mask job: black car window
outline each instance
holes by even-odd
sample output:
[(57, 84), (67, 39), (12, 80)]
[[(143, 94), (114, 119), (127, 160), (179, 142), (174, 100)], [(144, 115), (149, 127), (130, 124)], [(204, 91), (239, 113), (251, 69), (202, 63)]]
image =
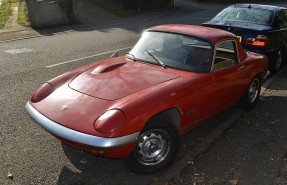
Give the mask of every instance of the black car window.
[(279, 12), (278, 21), (278, 25), (280, 29), (285, 28), (287, 28), (287, 10), (282, 10)]
[(216, 49), (216, 53), (214, 63), (214, 71), (216, 71), (235, 65), (237, 62), (238, 64), (237, 52), (236, 45), (234, 41), (228, 40), (229, 41), (224, 41), (217, 44)]
[(221, 11), (215, 18), (214, 16), (214, 20), (222, 21), (225, 20), (240, 21), (247, 22), (264, 25), (271, 25), (273, 21), (274, 11), (270, 10), (257, 8), (239, 7), (229, 7)]

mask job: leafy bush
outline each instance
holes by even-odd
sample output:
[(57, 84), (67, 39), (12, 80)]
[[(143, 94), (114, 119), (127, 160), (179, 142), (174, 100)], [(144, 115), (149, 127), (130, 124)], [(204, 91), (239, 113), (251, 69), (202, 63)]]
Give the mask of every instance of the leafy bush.
[(18, 7), (17, 23), (21, 25), (26, 27), (31, 26), (30, 20), (29, 20), (27, 7), (26, 2), (25, 0), (20, 0)]
[(11, 0), (11, 6), (13, 7), (17, 7), (18, 5), (18, 0)]
[(0, 29), (4, 27), (5, 25), (5, 24), (9, 18), (9, 16), (10, 16), (12, 12), (11, 7), (11, 1), (9, 0), (4, 0), (2, 3), (1, 7), (0, 8)]

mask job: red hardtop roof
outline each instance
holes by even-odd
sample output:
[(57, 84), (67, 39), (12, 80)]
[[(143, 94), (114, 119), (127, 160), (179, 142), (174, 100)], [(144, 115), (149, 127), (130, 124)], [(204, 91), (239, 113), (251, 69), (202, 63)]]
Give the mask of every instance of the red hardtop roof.
[(160, 25), (149, 28), (147, 31), (159, 31), (177, 33), (189, 35), (198, 36), (204, 38), (208, 40), (212, 43), (215, 44), (219, 41), (225, 39), (232, 38), (236, 38), (234, 37), (236, 36), (231, 33), (226, 31), (213, 28), (206, 27), (200, 26), (191, 25), (177, 24), (168, 24), (164, 25)]

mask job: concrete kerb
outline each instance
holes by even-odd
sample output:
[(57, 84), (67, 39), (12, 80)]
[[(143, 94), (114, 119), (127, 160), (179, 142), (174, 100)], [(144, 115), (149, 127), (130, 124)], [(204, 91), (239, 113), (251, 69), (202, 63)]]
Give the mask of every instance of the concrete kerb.
[[(152, 17), (151, 17), (135, 19), (135, 20), (120, 21), (116, 23), (107, 23), (103, 25), (99, 25), (95, 26), (91, 25), (83, 25), (82, 28), (77, 28), (77, 31), (85, 30), (86, 28), (97, 29), (101, 29), (112, 26), (116, 26), (124, 24), (127, 24), (133, 22), (137, 22), (142, 21), (155, 19), (169, 14), (160, 14)], [(9, 42), (13, 41), (26, 39), (38, 37), (45, 36), (45, 34), (38, 34), (38, 31), (37, 34), (30, 36), (26, 36), (10, 39), (4, 40), (0, 40), (0, 43)], [(1, 35), (2, 34), (11, 34), (17, 32), (21, 32), (19, 31), (13, 31), (1, 32), (0, 30), (0, 37)], [(58, 32), (55, 34), (54, 35), (58, 34), (65, 33), (73, 32), (73, 30), (68, 30), (66, 31)], [(27, 29), (28, 30), (20, 30), (23, 31), (36, 31), (32, 29), (31, 30)], [(23, 35), (25, 35), (24, 33)]]
[[(174, 14), (181, 13), (183, 9), (184, 11), (187, 9), (184, 9), (182, 4), (181, 6), (178, 6), (176, 10), (172, 11), (174, 13), (167, 12), (163, 12), (153, 15), (145, 15), (141, 17), (135, 18), (130, 18), (123, 20), (119, 20), (115, 22), (114, 21), (114, 20), (106, 22), (102, 24), (92, 25), (86, 24), (88, 25), (83, 25), (80, 27), (84, 27), (81, 29), (89, 28), (96, 29), (100, 29), (112, 26), (115, 26), (123, 24), (127, 24), (131, 22), (136, 22), (150, 20), (158, 18), (163, 16), (167, 16), (171, 14)], [(44, 36), (47, 34), (40, 34), (35, 30), (31, 28), (28, 28), (24, 30), (18, 30), (19, 34), (18, 33), (19, 36), (12, 38), (0, 40), (0, 43), (7, 42), (15, 41), (20, 40), (38, 37)], [(194, 11), (198, 11), (203, 10), (196, 5), (190, 5), (189, 8), (189, 12), (190, 10)], [(18, 31), (2, 31), (2, 33), (0, 29), (0, 36), (1, 38), (1, 34), (6, 35), (12, 34)], [(23, 34), (22, 35), (21, 31), (30, 32), (30, 33), (35, 32), (34, 34), (28, 34), (28, 37), (25, 33)], [(58, 32), (55, 34), (71, 32), (71, 30), (67, 31)], [(82, 30), (78, 28), (77, 30), (79, 31)], [(78, 26), (80, 25), (75, 25)]]
[[(193, 164), (193, 160), (198, 156), (209, 148), (216, 140), (218, 138), (235, 122), (240, 118), (243, 112), (244, 111), (238, 110), (233, 110), (235, 111), (227, 120), (222, 123), (214, 130), (213, 130), (211, 134), (201, 142), (189, 153), (184, 156), (179, 160), (173, 163), (171, 167), (159, 175), (152, 185), (160, 184), (164, 183), (169, 182), (174, 178), (182, 171), (188, 167)], [(262, 85), (261, 90), (261, 94), (265, 93), (264, 92), (273, 81), (279, 78), (282, 74), (287, 73), (287, 65), (270, 78)]]

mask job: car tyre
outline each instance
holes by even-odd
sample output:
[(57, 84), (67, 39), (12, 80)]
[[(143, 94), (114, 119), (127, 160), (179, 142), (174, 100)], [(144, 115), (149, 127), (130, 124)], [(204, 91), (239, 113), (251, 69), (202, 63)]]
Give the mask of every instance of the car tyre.
[(148, 174), (158, 172), (164, 169), (171, 163), (175, 156), (178, 150), (179, 144), (179, 134), (178, 130), (174, 125), (170, 124), (165, 121), (156, 119), (158, 120), (153, 120), (148, 123), (141, 132), (135, 147), (132, 153), (127, 158), (123, 159), (123, 163), (130, 171), (141, 174)]
[(242, 98), (241, 103), (241, 107), (245, 110), (249, 110), (253, 108), (259, 99), (259, 97), (261, 89), (261, 81), (259, 76), (256, 76), (251, 82), (248, 87), (245, 93)]
[(276, 59), (275, 59), (271, 70), (272, 70), (273, 73), (275, 73), (280, 70), (281, 67), (283, 63), (283, 53), (282, 51), (284, 50), (280, 49), (277, 53), (276, 55)]

